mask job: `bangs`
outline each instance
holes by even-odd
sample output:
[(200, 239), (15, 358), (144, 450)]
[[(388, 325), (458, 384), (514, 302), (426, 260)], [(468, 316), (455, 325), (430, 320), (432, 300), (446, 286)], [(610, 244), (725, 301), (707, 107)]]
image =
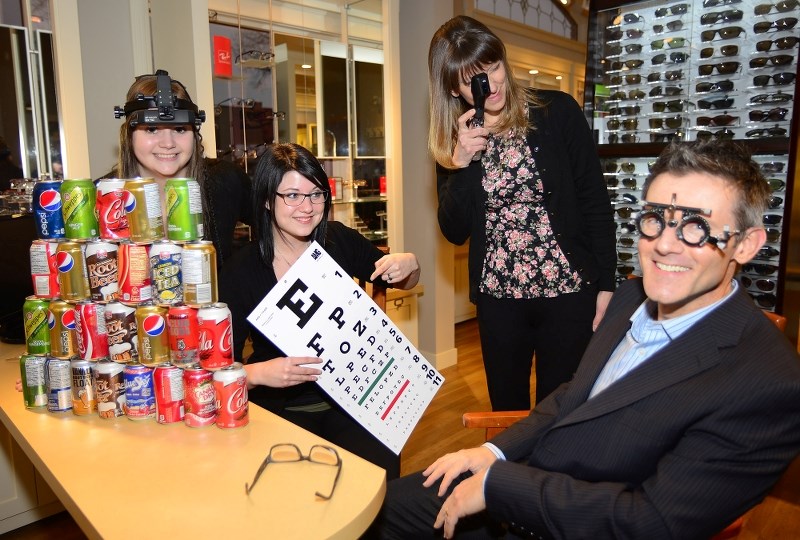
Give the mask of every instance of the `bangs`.
[(504, 50), (501, 42), (479, 40), (468, 42), (470, 40), (463, 40), (454, 46), (446, 67), (447, 71), (446, 78), (451, 85), (453, 90), (457, 90), (461, 84), (469, 85), (472, 76), (481, 72), (485, 72), (487, 67), (501, 61), (504, 57)]

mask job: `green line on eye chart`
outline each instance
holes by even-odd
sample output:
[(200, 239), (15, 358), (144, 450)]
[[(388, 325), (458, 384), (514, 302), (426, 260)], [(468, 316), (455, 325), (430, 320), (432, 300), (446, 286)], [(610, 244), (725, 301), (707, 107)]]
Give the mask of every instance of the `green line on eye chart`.
[(367, 390), (366, 392), (359, 401), (358, 404), (362, 405), (365, 400), (377, 383), (378, 383), (385, 373), (393, 363), (395, 359), (394, 360), (393, 356), (384, 368), (378, 375), (374, 381)]

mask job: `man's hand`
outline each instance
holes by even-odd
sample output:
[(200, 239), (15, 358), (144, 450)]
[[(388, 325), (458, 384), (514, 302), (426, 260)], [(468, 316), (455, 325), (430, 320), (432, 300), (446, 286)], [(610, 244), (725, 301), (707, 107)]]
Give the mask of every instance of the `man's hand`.
[(462, 449), (457, 452), (447, 454), (439, 458), (422, 473), (426, 478), (423, 486), (430, 487), (437, 479), (442, 478), (438, 493), (439, 497), (443, 497), (453, 480), (463, 473), (469, 471), (474, 474), (489, 467), (493, 462), (497, 460), (497, 456), (487, 448), (482, 446), (469, 449)]
[(487, 469), (484, 468), (470, 477), (462, 481), (445, 501), (438, 514), (433, 528), (444, 527), (443, 534), (446, 539), (452, 538), (456, 524), (460, 518), (477, 513), (485, 509), (486, 505), (483, 490), (483, 484)]

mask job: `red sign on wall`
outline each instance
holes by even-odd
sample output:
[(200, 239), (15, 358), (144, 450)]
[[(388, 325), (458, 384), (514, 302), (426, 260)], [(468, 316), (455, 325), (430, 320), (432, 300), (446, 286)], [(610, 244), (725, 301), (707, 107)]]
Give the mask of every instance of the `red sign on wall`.
[(215, 35), (213, 37), (214, 59), (214, 75), (221, 77), (232, 77), (232, 62), (231, 41), (228, 37)]

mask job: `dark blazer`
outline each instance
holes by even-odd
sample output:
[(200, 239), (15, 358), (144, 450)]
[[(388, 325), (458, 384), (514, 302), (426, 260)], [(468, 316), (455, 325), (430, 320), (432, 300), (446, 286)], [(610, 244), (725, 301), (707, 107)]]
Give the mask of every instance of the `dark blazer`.
[(485, 493), (488, 512), (504, 521), (516, 523), (546, 538), (648, 538), (709, 538), (762, 499), (800, 450), (800, 364), (793, 346), (742, 290), (623, 378), (587, 402), (588, 394), (611, 353), (630, 327), (629, 318), (645, 298), (640, 278), (621, 283), (572, 381), (552, 393), (526, 418), (491, 440), (509, 460), (493, 463), (486, 478)]
[[(597, 283), (598, 290), (613, 291), (615, 287), (616, 252), (613, 213), (592, 135), (583, 112), (572, 97), (560, 91), (536, 90), (536, 96), (544, 105), (530, 108), (530, 116), (534, 129), (528, 131), (527, 140), (542, 180), (545, 198), (544, 202), (554, 234), (571, 266), (587, 284)], [(485, 212), (486, 192), (482, 187), (483, 169), (481, 161), (474, 161), (465, 168), (450, 170), (437, 165), (437, 179), (439, 203), (438, 218), (441, 231), (449, 242), (460, 245), (470, 239), (468, 262), (471, 301), (475, 302), (486, 248)]]

